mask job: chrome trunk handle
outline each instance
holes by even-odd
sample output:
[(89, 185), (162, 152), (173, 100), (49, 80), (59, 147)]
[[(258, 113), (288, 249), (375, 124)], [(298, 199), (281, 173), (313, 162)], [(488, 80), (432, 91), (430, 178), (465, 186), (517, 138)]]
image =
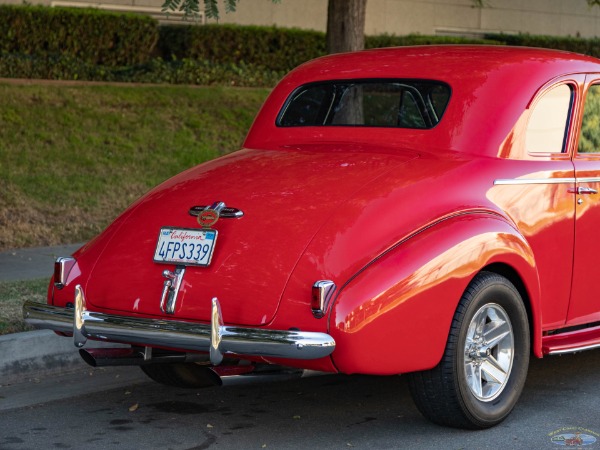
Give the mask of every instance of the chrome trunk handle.
[(166, 270), (162, 273), (166, 280), (163, 285), (160, 306), (161, 311), (168, 314), (174, 314), (177, 298), (183, 277), (185, 273), (185, 266), (177, 266), (174, 272)]

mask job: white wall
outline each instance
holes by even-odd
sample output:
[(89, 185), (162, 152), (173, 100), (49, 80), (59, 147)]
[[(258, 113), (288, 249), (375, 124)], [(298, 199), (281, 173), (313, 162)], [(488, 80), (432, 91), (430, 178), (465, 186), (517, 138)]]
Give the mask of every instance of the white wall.
[[(366, 34), (388, 33), (397, 35), (410, 33), (431, 34), (463, 34), (501, 31), (511, 33), (522, 33), (591, 37), (600, 35), (600, 7), (590, 8), (585, 0), (484, 0), (485, 8), (474, 7), (472, 0), (367, 0)], [(226, 14), (222, 10), (221, 23), (272, 25), (284, 27), (294, 27), (324, 31), (326, 26), (327, 0), (284, 0), (275, 4), (270, 0), (239, 0), (237, 13)], [(71, 1), (75, 3), (130, 5), (137, 7), (150, 6), (160, 9), (163, 0), (60, 0), (62, 4)], [(31, 3), (50, 4), (52, 0), (35, 0)], [(22, 3), (22, 0), (0, 0), (5, 3)]]
[[(600, 35), (600, 7), (590, 8), (585, 0), (484, 0), (486, 6), (482, 8), (474, 7), (472, 0), (367, 0), (366, 34), (378, 34), (382, 33), (397, 34), (419, 33), (424, 34), (450, 34), (454, 32), (484, 32), (488, 31), (523, 32), (534, 34), (566, 35), (590, 37)], [(326, 24), (327, 0), (282, 0), (280, 4), (274, 4), (269, 0), (240, 0), (238, 11), (233, 14), (223, 15), (221, 22), (302, 27), (324, 31)]]

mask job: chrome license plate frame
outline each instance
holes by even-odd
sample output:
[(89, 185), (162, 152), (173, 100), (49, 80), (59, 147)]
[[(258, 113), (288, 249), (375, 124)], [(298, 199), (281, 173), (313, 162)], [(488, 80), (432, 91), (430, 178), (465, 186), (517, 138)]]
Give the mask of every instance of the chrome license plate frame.
[(211, 229), (197, 229), (174, 227), (162, 227), (159, 232), (153, 260), (154, 262), (164, 264), (171, 264), (187, 266), (195, 266), (208, 267), (211, 263), (215, 248), (218, 235), (217, 230)]

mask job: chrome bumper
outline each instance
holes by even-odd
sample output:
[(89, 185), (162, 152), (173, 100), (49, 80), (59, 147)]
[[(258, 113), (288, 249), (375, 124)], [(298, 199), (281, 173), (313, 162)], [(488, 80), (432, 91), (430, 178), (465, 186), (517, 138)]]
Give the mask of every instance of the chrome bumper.
[(27, 301), (23, 307), (24, 321), (35, 327), (68, 333), (73, 333), (75, 347), (82, 347), (89, 338), (99, 340), (193, 351), (209, 352), (212, 365), (220, 364), (225, 353), (231, 353), (239, 355), (258, 356), (292, 359), (317, 359), (330, 355), (335, 348), (335, 340), (326, 333), (234, 327), (224, 325), (218, 300), (213, 297), (212, 304), (211, 324), (207, 325), (190, 322), (170, 320), (160, 320), (104, 314), (87, 310), (82, 288), (78, 285), (75, 290), (75, 308), (65, 308)]

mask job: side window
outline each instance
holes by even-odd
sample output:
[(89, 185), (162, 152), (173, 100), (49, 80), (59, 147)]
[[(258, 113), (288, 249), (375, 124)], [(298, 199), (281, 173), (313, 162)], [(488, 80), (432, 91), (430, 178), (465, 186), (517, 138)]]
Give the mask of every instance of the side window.
[(588, 90), (585, 101), (583, 117), (581, 131), (579, 139), (578, 150), (579, 153), (600, 153), (600, 85), (592, 85)]
[(526, 150), (531, 153), (559, 153), (564, 151), (567, 128), (572, 101), (572, 88), (568, 85), (564, 84), (555, 87), (545, 93), (535, 106), (530, 116), (526, 131), (525, 142)]

